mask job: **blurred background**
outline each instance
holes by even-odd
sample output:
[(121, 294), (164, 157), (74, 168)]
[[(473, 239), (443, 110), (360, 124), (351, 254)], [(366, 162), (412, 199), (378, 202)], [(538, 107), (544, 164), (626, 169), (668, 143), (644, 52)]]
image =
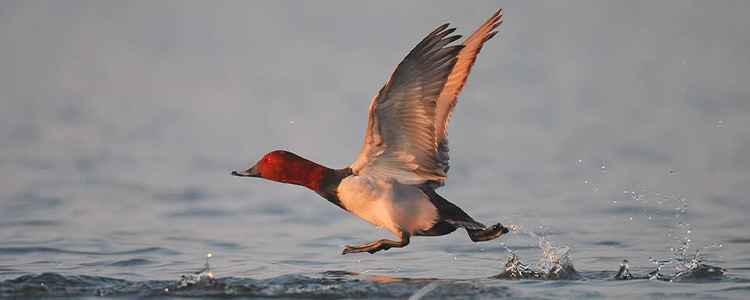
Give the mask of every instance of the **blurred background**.
[[(167, 278), (197, 266), (206, 251), (213, 251), (224, 275), (266, 276), (328, 268), (393, 270), (409, 269), (412, 276), (442, 276), (434, 267), (452, 263), (458, 253), (495, 260), (507, 254), (499, 244), (472, 244), (461, 231), (447, 237), (416, 239), (409, 248), (378, 256), (340, 257), (341, 246), (392, 236), (348, 214), (304, 188), (229, 176), (230, 171), (248, 168), (270, 150), (286, 149), (331, 168), (344, 168), (355, 161), (362, 146), (369, 103), (407, 52), (430, 31), (447, 21), (466, 37), (502, 6), (505, 16), (498, 35), (485, 45), (457, 107), (450, 126), (451, 168), (447, 185), (438, 191), (480, 221), (512, 223), (556, 235), (556, 243), (571, 245), (574, 259), (594, 269), (613, 267), (624, 257), (668, 256), (686, 233), (699, 244), (726, 243), (712, 250), (718, 259), (748, 265), (739, 248), (747, 243), (750, 190), (750, 4), (745, 1), (586, 1), (564, 2), (522, 1), (482, 1), (465, 4), (452, 1), (366, 2), (334, 1), (1, 1), (0, 6), (0, 243), (5, 265), (0, 277), (47, 271), (129, 277)], [(114, 265), (100, 253), (117, 253), (146, 259), (141, 270)], [(438, 251), (445, 257), (431, 265), (408, 265), (424, 251)], [(531, 241), (509, 236), (505, 245), (535, 245)], [(490, 255), (484, 249), (500, 249)]]

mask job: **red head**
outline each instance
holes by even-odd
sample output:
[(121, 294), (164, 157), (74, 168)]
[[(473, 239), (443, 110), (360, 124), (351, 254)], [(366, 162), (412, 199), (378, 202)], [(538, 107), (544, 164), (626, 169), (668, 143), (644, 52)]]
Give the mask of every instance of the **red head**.
[(280, 150), (276, 150), (265, 155), (259, 162), (249, 169), (245, 171), (233, 171), (232, 175), (244, 177), (259, 177), (279, 182), (301, 185), (313, 188), (314, 183), (322, 176), (322, 172), (325, 168), (319, 165), (288, 151)]

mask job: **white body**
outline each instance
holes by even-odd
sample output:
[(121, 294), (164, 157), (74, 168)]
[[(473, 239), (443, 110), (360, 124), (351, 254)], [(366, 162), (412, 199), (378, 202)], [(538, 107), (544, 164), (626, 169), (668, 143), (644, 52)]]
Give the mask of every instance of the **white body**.
[(415, 187), (401, 184), (396, 181), (387, 182), (366, 177), (353, 175), (343, 179), (338, 188), (338, 197), (346, 209), (361, 218), (376, 226), (390, 230), (397, 234), (402, 231), (413, 235), (418, 232), (430, 229), (438, 218), (438, 213), (436, 208), (422, 191)]

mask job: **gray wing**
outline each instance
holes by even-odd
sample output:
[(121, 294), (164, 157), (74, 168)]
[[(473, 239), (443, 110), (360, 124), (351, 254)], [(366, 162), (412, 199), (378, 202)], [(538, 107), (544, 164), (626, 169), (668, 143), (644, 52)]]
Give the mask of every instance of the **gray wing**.
[(437, 102), (456, 63), (463, 45), (447, 46), (461, 37), (457, 35), (450, 35), (455, 29), (447, 29), (448, 24), (444, 24), (433, 31), (412, 50), (397, 67), (386, 84), (375, 97), (370, 107), (368, 126), (363, 148), (358, 159), (351, 167), (354, 174), (372, 177), (384, 181), (396, 180), (403, 184), (418, 185), (428, 181), (445, 182), (445, 168), (439, 156), (437, 148), (438, 139), (435, 126)]
[(447, 136), (449, 122), (453, 111), (457, 103), (457, 99), (460, 94), (462, 89), (466, 82), (472, 67), (484, 43), (498, 33), (495, 29), (502, 23), (502, 9), (500, 9), (469, 37), (463, 43), (464, 48), (459, 53), (457, 57), (457, 62), (453, 69), (437, 102), (436, 117), (436, 136), (438, 144), (438, 153), (445, 172), (449, 169), (449, 152)]

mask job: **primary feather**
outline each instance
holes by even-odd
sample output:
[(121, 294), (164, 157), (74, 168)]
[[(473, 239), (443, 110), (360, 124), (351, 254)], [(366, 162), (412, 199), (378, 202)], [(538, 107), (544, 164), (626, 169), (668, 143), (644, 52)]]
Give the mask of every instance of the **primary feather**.
[(433, 182), (439, 186), (444, 184), (449, 165), (447, 133), (448, 125), (458, 97), (483, 44), (497, 33), (494, 29), (502, 23), (499, 10), (461, 45), (448, 45), (461, 37), (457, 35), (450, 35), (455, 29), (445, 24), (439, 27), (425, 37), (405, 58), (398, 66), (388, 81), (376, 96), (370, 107), (368, 125), (364, 145), (357, 160), (351, 167), (355, 175), (371, 177), (384, 180), (395, 180), (403, 184), (416, 185)]

